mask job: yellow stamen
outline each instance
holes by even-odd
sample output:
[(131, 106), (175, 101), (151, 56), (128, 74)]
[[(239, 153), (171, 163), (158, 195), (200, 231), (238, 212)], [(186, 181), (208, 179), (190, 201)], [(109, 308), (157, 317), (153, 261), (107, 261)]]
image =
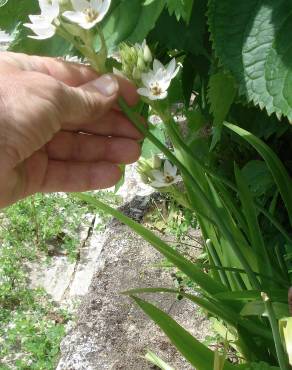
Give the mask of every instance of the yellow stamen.
[(99, 15), (99, 13), (95, 10), (94, 9), (89, 7), (84, 10), (85, 16), (86, 14), (86, 19), (88, 22), (92, 22), (96, 20)]
[(150, 88), (152, 93), (153, 93), (154, 96), (158, 96), (162, 94), (162, 89), (157, 82), (155, 83), (153, 83)]

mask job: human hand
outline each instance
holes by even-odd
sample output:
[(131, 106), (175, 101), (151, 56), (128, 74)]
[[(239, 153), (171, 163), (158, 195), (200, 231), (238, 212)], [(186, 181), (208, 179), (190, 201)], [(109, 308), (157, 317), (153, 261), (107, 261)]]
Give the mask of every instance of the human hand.
[(93, 70), (85, 66), (54, 59), (3, 52), (0, 55), (0, 187), (0, 207), (4, 207), (36, 192), (83, 191), (109, 187), (117, 183), (121, 175), (118, 164), (127, 164), (136, 161), (140, 154), (139, 140), (141, 135), (116, 106), (117, 97), (122, 95), (129, 105), (134, 105), (138, 99), (135, 87), (128, 81), (111, 75), (97, 76)]

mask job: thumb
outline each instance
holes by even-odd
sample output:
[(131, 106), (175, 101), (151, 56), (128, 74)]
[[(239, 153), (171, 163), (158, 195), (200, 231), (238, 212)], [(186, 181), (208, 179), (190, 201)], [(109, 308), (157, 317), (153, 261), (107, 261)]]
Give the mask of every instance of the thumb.
[(119, 83), (115, 76), (110, 74), (105, 74), (96, 79), (89, 82), (79, 87), (72, 87), (65, 85), (60, 108), (61, 110), (61, 119), (62, 123), (78, 124), (86, 122), (89, 119), (93, 120), (102, 116), (113, 107), (117, 100), (119, 93)]

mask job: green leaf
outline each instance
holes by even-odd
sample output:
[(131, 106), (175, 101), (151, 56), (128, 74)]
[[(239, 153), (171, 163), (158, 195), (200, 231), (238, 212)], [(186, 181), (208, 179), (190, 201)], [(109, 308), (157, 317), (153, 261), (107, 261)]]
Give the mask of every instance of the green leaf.
[(292, 182), (290, 177), (282, 162), (272, 150), (261, 140), (249, 132), (237, 126), (227, 122), (224, 122), (224, 125), (229, 129), (237, 134), (247, 141), (248, 143), (254, 147), (263, 158), (272, 174), (272, 175), (281, 195), (288, 213), (291, 225), (292, 225)]
[[(245, 291), (241, 291), (223, 292), (217, 293), (214, 297), (221, 300), (229, 300), (231, 301), (238, 300), (242, 301), (249, 300), (261, 299), (261, 293), (260, 291), (252, 290), (247, 290)], [(268, 291), (269, 298), (270, 296), (273, 301), (287, 302), (287, 290), (282, 290), (278, 289), (276, 290), (272, 290)]]
[(179, 290), (166, 288), (136, 288), (122, 293), (128, 295), (147, 293), (165, 293), (178, 294), (183, 297), (191, 301), (205, 310), (212, 315), (217, 317), (221, 319), (225, 322), (237, 329), (239, 325), (240, 325), (254, 335), (261, 336), (266, 339), (270, 340), (272, 336), (269, 331), (265, 326), (260, 323), (252, 322), (240, 316), (237, 311), (233, 310), (230, 306), (230, 302), (225, 304), (214, 299), (210, 297), (202, 298), (193, 294), (189, 294)]
[[(171, 341), (182, 354), (193, 366), (199, 370), (208, 370), (212, 369), (214, 362), (214, 353), (198, 341), (189, 333), (168, 315), (153, 305), (145, 301), (134, 296), (132, 297), (142, 310), (161, 328)], [(224, 367), (225, 370), (229, 370), (233, 369), (233, 365), (226, 363)]]
[(55, 57), (62, 57), (68, 55), (72, 52), (73, 47), (69, 43), (59, 36), (57, 35), (49, 39), (45, 40), (38, 40), (32, 39), (27, 37), (27, 35), (30, 31), (25, 30), (21, 30), (17, 35), (9, 47), (9, 51), (28, 53), (26, 54), (35, 55)]
[(159, 357), (153, 352), (149, 350), (145, 356), (146, 361), (147, 360), (156, 366), (163, 370), (175, 370), (174, 368), (169, 365)]
[(188, 27), (182, 20), (178, 22), (174, 16), (170, 16), (167, 11), (164, 11), (159, 18), (156, 26), (150, 34), (150, 40), (154, 42), (157, 41), (165, 48), (183, 50), (191, 53), (195, 55), (201, 54), (204, 49), (204, 37), (206, 30), (206, 21), (205, 17), (206, 9), (206, 0), (196, 0), (194, 3), (190, 20)]
[(110, 51), (114, 51), (122, 41), (127, 41), (131, 43), (142, 42), (148, 34), (155, 26), (156, 22), (160, 15), (164, 7), (164, 0), (156, 0), (148, 5), (144, 5), (140, 0), (132, 0), (130, 1), (123, 1), (115, 7), (103, 23), (101, 27), (103, 31), (107, 45)]
[(290, 27), (292, 20), (292, 2), (285, 0), (260, 0), (248, 0), (237, 2), (226, 0), (209, 0), (209, 22), (214, 48), (220, 60), (234, 75), (240, 86), (240, 92), (246, 96), (248, 100), (267, 110), (268, 114), (276, 113), (278, 117), (287, 116), (292, 121), (292, 51), (290, 33)]
[(185, 258), (158, 237), (152, 232), (123, 214), (119, 211), (107, 205), (90, 195), (75, 193), (75, 197), (84, 201), (96, 208), (101, 210), (111, 215), (130, 227), (139, 235), (143, 237), (147, 241), (157, 250), (191, 279), (204, 289), (204, 290), (210, 294), (214, 294), (221, 291), (225, 291), (225, 287), (200, 270), (197, 266)]
[(4, 1), (5, 4), (2, 3), (0, 14), (0, 29), (4, 30), (7, 32), (11, 33), (15, 32), (19, 24), (29, 20), (28, 19), (28, 14), (37, 14), (39, 10), (38, 2), (33, 0), (9, 0), (6, 2)]
[(268, 193), (275, 188), (275, 183), (273, 178), (265, 162), (257, 160), (252, 160), (245, 165), (242, 170), (242, 174), (243, 174), (246, 180), (251, 192), (256, 196), (261, 196)]
[[(268, 256), (267, 251), (257, 218), (257, 214), (253, 199), (247, 184), (239, 168), (235, 164), (235, 176), (238, 188), (239, 195), (241, 203), (247, 224), (248, 225), (249, 237), (251, 244), (255, 252), (256, 259), (258, 267), (259, 273), (268, 275), (273, 277), (273, 269)], [(267, 284), (272, 283), (271, 279), (266, 279), (262, 278), (262, 281)]]
[[(243, 308), (240, 313), (243, 316), (267, 316), (266, 309), (265, 305), (263, 301), (251, 301), (253, 302), (248, 302)], [(281, 318), (289, 316), (289, 312), (288, 305), (283, 303), (275, 302), (276, 303), (272, 303), (273, 308), (277, 319), (281, 319)]]
[(210, 105), (210, 110), (213, 115), (214, 119), (214, 125), (218, 125), (222, 124), (225, 119), (234, 100), (236, 93), (236, 88), (234, 79), (231, 75), (224, 72), (219, 72), (215, 74), (212, 74), (209, 81), (208, 94), (208, 98)]
[(210, 104), (210, 110), (213, 115), (214, 121), (213, 123), (215, 132), (211, 145), (210, 150), (212, 150), (220, 140), (223, 121), (226, 119), (227, 115), (236, 95), (236, 88), (234, 79), (231, 75), (224, 72), (219, 72), (215, 74), (212, 74), (209, 80), (209, 84), (208, 93), (207, 97)]

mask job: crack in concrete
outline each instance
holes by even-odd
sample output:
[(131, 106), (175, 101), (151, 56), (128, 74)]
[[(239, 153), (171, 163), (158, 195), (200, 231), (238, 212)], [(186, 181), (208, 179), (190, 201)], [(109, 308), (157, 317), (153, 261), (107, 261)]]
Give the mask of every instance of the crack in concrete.
[(87, 234), (85, 238), (81, 244), (80, 242), (80, 245), (77, 251), (76, 261), (75, 262), (74, 269), (70, 278), (70, 280), (61, 297), (62, 302), (66, 300), (69, 296), (70, 289), (74, 280), (80, 264), (81, 258), (81, 252), (84, 247), (85, 247), (92, 236), (96, 219), (96, 215), (94, 215), (94, 216), (89, 227), (87, 231)]

